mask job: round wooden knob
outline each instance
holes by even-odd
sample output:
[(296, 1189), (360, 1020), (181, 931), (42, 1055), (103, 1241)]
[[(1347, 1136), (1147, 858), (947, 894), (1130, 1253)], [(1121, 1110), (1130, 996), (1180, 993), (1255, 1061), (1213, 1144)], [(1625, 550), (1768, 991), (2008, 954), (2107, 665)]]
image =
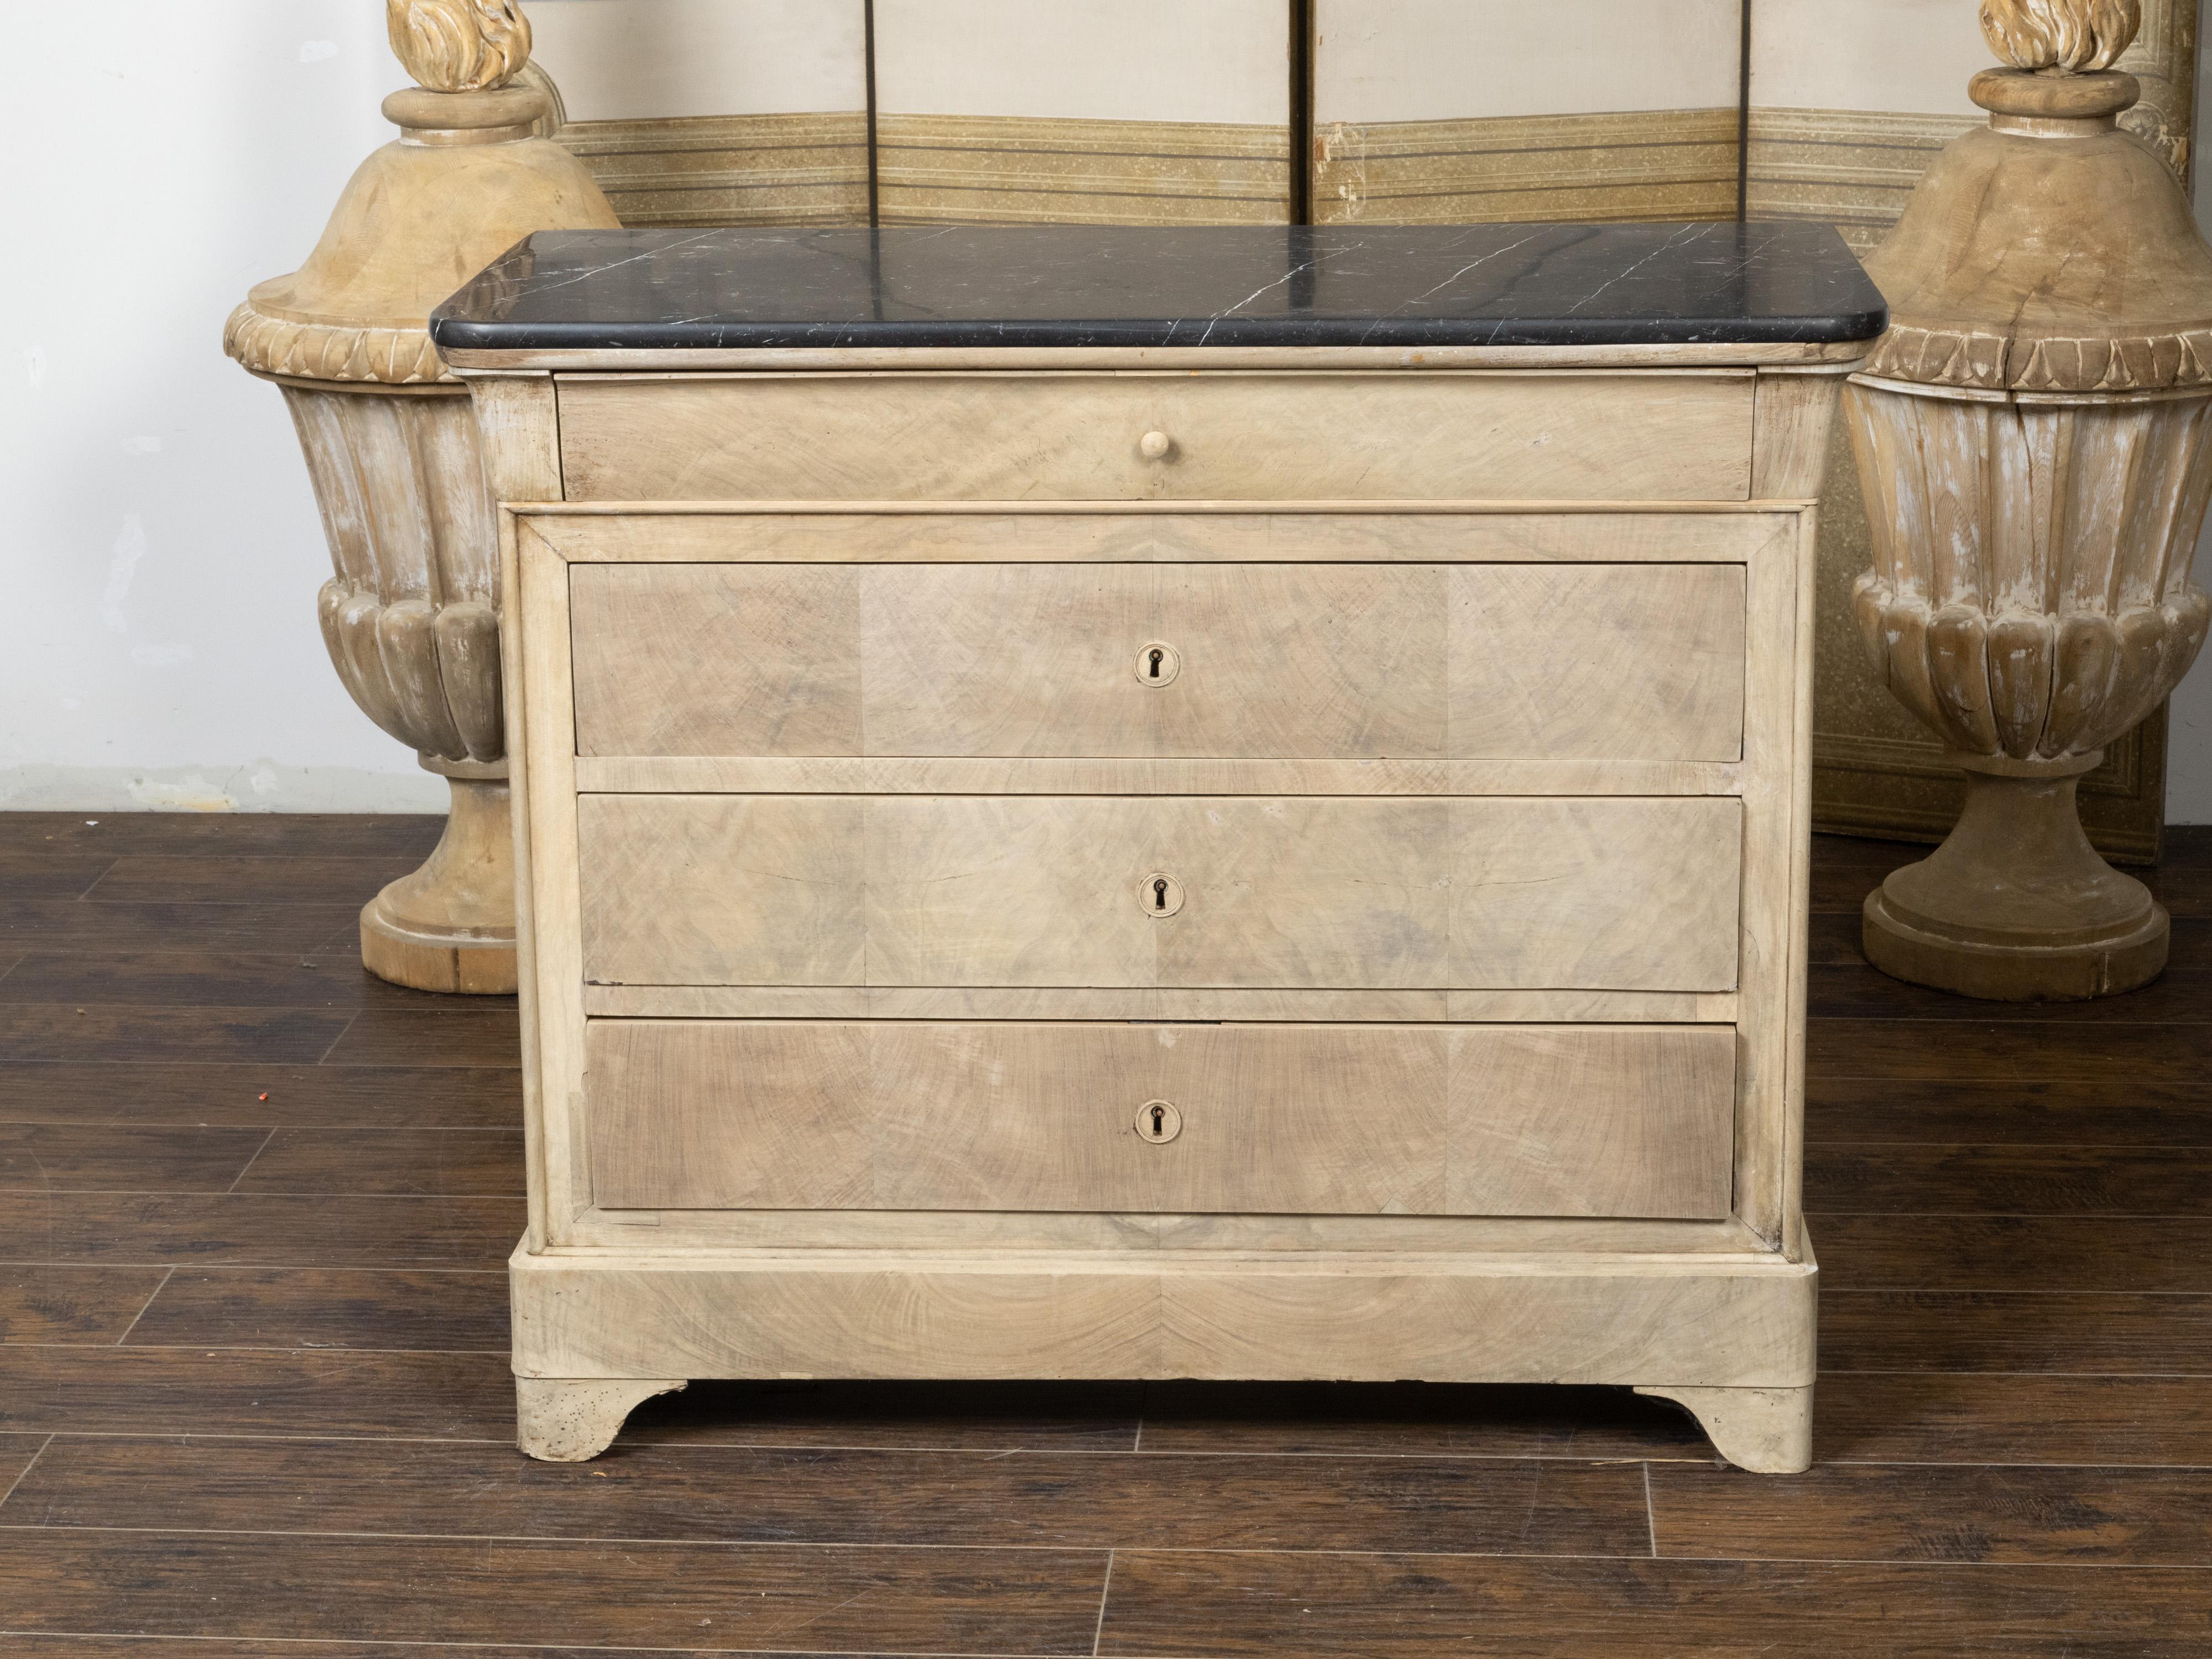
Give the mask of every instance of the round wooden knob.
[(1158, 461), (1166, 459), (1175, 448), (1174, 441), (1166, 434), (1155, 430), (1146, 433), (1140, 440), (1139, 447), (1141, 454), (1148, 460)]

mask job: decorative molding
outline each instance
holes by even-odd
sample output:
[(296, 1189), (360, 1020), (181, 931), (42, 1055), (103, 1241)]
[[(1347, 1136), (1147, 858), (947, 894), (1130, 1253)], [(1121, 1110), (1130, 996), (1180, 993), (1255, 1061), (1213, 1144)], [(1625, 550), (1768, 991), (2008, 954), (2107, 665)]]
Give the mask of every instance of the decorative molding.
[(1316, 131), (1313, 207), (1316, 222), (1404, 223), (1542, 220), (1727, 219), (1736, 215), (1739, 113), (1732, 107), (1327, 125)]
[(520, 76), (532, 54), (532, 31), (517, 0), (386, 0), (389, 39), (393, 51), (418, 84), (432, 91), (451, 93), (483, 91), (505, 87)]
[(1983, 31), (1993, 51), (2019, 70), (2069, 74), (2110, 70), (2136, 38), (2142, 21), (2140, 0), (1983, 0), (1979, 15)]
[(2212, 329), (2118, 338), (2020, 338), (1975, 331), (1932, 329), (1895, 324), (1876, 345), (1863, 372), (1878, 378), (1975, 390), (2106, 393), (2191, 387), (2212, 384)]
[(586, 165), (625, 227), (676, 228), (709, 225), (791, 225), (866, 224), (867, 215), (867, 124), (865, 111), (569, 122), (552, 136)]
[(461, 384), (443, 363), (425, 330), (313, 323), (269, 316), (248, 303), (242, 303), (230, 314), (224, 334), (225, 352), (251, 373), (336, 382), (393, 385)]
[(884, 222), (1066, 222), (1105, 224), (1283, 223), (1289, 215), (1291, 155), (1288, 127), (1255, 125), (888, 114), (878, 118), (880, 214)]

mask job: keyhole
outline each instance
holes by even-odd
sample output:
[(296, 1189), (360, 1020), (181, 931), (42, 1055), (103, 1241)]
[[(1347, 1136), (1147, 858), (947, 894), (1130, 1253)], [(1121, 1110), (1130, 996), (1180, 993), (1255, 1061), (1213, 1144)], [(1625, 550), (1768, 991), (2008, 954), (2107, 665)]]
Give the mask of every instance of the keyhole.
[(1164, 653), (1161, 648), (1156, 647), (1150, 649), (1148, 656), (1148, 678), (1156, 680), (1159, 678)]
[(1150, 1109), (1152, 1133), (1156, 1139), (1164, 1133), (1165, 1109), (1163, 1104), (1154, 1103)]
[(1166, 908), (1167, 881), (1165, 878), (1156, 878), (1152, 884), (1154, 899), (1155, 910), (1165, 911)]

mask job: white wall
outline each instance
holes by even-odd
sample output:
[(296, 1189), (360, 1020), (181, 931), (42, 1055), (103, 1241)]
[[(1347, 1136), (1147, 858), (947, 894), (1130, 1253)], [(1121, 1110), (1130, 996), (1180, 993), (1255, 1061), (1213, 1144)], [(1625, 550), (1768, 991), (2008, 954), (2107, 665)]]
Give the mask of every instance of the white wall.
[[(10, 228), (0, 295), (0, 809), (434, 810), (444, 790), (353, 707), (326, 659), (314, 621), (314, 596), (329, 568), (304, 469), (279, 396), (222, 356), (222, 319), (253, 283), (297, 266), (355, 164), (392, 135), (376, 106), (404, 78), (383, 43), (383, 6), (366, 0), (106, 0), (101, 4), (13, 6), (0, 82), (21, 155), (0, 173), (0, 221)], [(2178, 823), (2212, 823), (2212, 661), (2186, 680), (2174, 699), (2169, 816)], [(569, 9), (615, 0), (544, 0), (549, 61), (557, 75)], [(2199, 216), (2212, 225), (2212, 165), (2200, 170)], [(1929, 0), (1881, 0), (1913, 13)]]
[(0, 184), (8, 254), (0, 267), (0, 806), (118, 810), (134, 806), (343, 810), (436, 807), (444, 788), (355, 709), (330, 665), (315, 622), (314, 598), (329, 562), (297, 445), (277, 391), (244, 374), (221, 350), (223, 319), (254, 282), (297, 266), (355, 164), (392, 133), (376, 112), (382, 95), (406, 80), (384, 44), (383, 6), (352, 0), (108, 0), (101, 5), (13, 5), (0, 76), (18, 149)]

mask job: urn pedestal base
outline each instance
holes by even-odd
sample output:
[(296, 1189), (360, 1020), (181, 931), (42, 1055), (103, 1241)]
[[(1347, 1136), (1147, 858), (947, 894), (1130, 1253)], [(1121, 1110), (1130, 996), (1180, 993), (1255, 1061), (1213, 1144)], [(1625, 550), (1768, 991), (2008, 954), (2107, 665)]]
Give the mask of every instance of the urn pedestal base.
[(1969, 996), (1996, 1000), (2083, 1000), (2131, 991), (2155, 977), (2166, 965), (2170, 919), (2142, 884), (2109, 867), (2090, 845), (2078, 823), (2075, 799), (2079, 779), (2102, 759), (2101, 751), (2063, 761), (2042, 763), (1952, 756), (1968, 775), (1966, 808), (1949, 837), (1929, 859), (1892, 873), (1864, 902), (1863, 944), (1869, 962), (1893, 977)]
[(424, 991), (470, 994), (513, 994), (517, 989), (514, 872), (510, 824), (510, 794), (505, 763), (448, 763), (425, 758), (424, 768), (447, 776), (453, 796), (452, 809), (441, 842), (422, 867), (387, 886), (363, 908), (361, 918), (362, 961), (368, 971), (390, 982)]

